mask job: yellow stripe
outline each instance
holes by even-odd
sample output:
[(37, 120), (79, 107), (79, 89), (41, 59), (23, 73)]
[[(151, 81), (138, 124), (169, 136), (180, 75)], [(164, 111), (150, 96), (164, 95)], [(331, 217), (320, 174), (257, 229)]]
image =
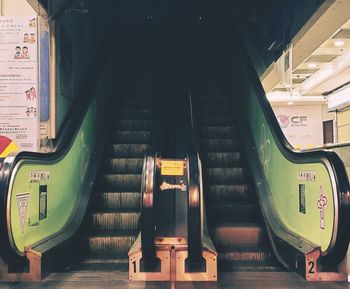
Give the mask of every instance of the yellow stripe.
[(5, 157), (9, 154), (14, 151), (18, 151), (19, 150), (17, 146), (14, 142), (11, 142), (0, 155), (1, 158)]

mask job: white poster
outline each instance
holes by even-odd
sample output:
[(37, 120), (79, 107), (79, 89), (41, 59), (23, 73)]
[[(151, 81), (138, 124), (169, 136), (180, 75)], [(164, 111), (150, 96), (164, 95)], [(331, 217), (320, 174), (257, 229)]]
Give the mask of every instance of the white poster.
[(308, 149), (323, 146), (323, 137), (322, 114), (322, 105), (297, 105), (295, 106), (274, 106), (273, 109), (279, 124), (283, 131), (285, 136), (292, 146), (297, 149)]
[(38, 107), (38, 94), (37, 33), (37, 21), (36, 17), (0, 17), (0, 149), (2, 154), (6, 142), (12, 142), (12, 146), (22, 151), (38, 151), (38, 132), (39, 128), (38, 121), (39, 114)]

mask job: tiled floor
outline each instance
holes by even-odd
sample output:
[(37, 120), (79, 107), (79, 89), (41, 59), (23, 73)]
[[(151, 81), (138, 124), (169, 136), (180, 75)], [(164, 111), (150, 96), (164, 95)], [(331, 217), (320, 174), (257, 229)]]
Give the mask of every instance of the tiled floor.
[(89, 272), (87, 273), (58, 273), (52, 274), (40, 283), (0, 283), (0, 288), (13, 289), (29, 289), (40, 288), (51, 289), (55, 288), (66, 289), (70, 288), (79, 289), (99, 288), (110, 289), (114, 288), (151, 289), (151, 288), (158, 289), (176, 288), (181, 289), (251, 289), (259, 288), (260, 289), (292, 289), (296, 288), (315, 289), (327, 289), (350, 288), (350, 284), (343, 282), (319, 282), (315, 283), (306, 281), (298, 275), (294, 273), (278, 272), (274, 272), (254, 273), (250, 272), (244, 273), (222, 273), (218, 282), (198, 282), (194, 283), (188, 282), (177, 282), (173, 288), (169, 282), (129, 282), (127, 279), (127, 273), (116, 272), (104, 273), (99, 273)]

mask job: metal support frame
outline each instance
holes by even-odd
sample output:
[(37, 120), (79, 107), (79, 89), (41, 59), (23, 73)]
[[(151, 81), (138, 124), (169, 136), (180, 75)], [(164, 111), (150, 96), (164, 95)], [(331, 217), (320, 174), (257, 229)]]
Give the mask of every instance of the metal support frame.
[(348, 277), (348, 275), (344, 273), (332, 272), (322, 272), (322, 269), (319, 260), (321, 253), (319, 249), (310, 252), (306, 254), (305, 255), (305, 277), (307, 281), (346, 281)]
[(7, 264), (0, 257), (0, 280), (8, 282), (22, 282), (24, 281), (37, 282), (41, 281), (43, 277), (42, 262), (42, 255), (41, 253), (31, 249), (27, 249), (25, 253), (27, 259), (29, 264), (28, 269), (21, 272), (10, 272)]
[(185, 239), (181, 238), (162, 238), (158, 240), (156, 238), (156, 255), (160, 262), (160, 272), (141, 272), (141, 266), (142, 252), (140, 247), (135, 250), (131, 250), (129, 253), (129, 281), (169, 281), (173, 282), (182, 281), (217, 281), (217, 253), (205, 247), (203, 249), (203, 258), (206, 264), (204, 272), (186, 272), (186, 260), (188, 257), (188, 246)]

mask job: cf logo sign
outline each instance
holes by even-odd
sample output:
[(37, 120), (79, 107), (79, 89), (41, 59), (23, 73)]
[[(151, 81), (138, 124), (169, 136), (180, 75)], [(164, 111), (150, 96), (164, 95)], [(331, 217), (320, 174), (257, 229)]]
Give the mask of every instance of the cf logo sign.
[(295, 117), (291, 117), (291, 122), (295, 124), (301, 124), (307, 121), (307, 116), (293, 116)]

